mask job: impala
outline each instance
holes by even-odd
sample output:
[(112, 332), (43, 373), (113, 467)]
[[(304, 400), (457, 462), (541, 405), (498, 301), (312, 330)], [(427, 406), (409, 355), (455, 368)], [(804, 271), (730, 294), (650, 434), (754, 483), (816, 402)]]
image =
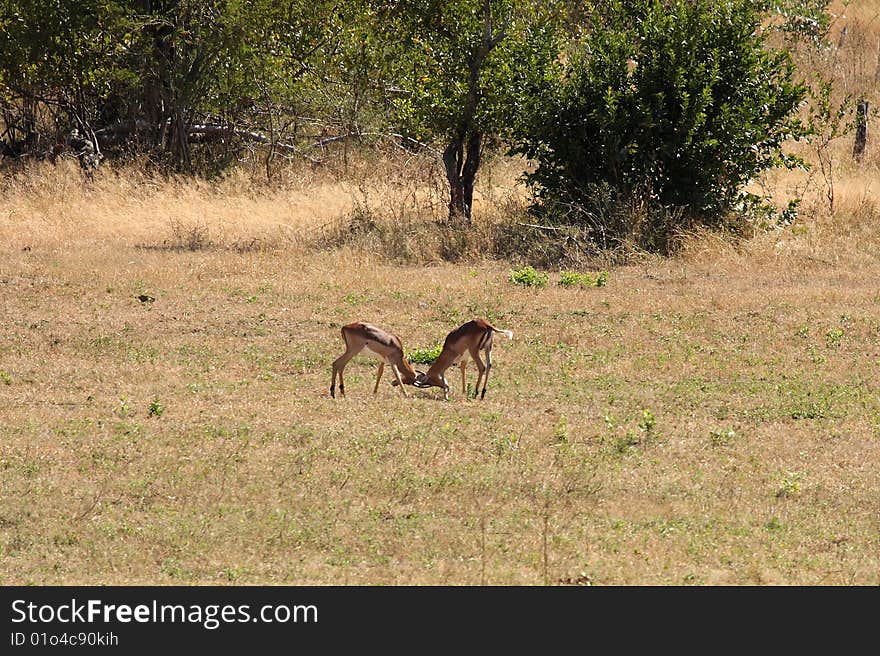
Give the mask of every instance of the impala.
[[(466, 369), (468, 357), (473, 359), (478, 369), (478, 375), (474, 393), (474, 399), (478, 395), (481, 379), (483, 383), (482, 393), (479, 394), (482, 400), (485, 396), (491, 364), (491, 353), (494, 333), (500, 333), (512, 339), (513, 331), (497, 329), (485, 321), (477, 319), (468, 322), (450, 332), (446, 338), (440, 355), (425, 374), (419, 373), (413, 384), (417, 387), (424, 388), (435, 386), (443, 388), (445, 400), (448, 400), (449, 385), (444, 374), (448, 368), (456, 364), (460, 364), (462, 380), (462, 391), (466, 396)], [(484, 365), (479, 352), (484, 351), (486, 361)]]
[(346, 345), (346, 351), (334, 361), (332, 367), (333, 375), (330, 388), (331, 397), (335, 398), (336, 379), (338, 374), (340, 394), (345, 397), (343, 371), (346, 365), (353, 357), (366, 350), (381, 358), (373, 394), (377, 392), (386, 362), (390, 365), (396, 380), (404, 396), (408, 396), (403, 386), (405, 384), (413, 385), (417, 375), (425, 375), (414, 370), (410, 363), (405, 360), (402, 344), (398, 337), (368, 323), (357, 322), (342, 326), (341, 333)]

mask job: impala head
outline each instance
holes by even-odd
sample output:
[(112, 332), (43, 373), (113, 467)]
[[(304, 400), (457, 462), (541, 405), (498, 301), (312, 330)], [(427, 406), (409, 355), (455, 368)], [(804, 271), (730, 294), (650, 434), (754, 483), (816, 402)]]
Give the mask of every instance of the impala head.
[(440, 387), (444, 387), (442, 381), (428, 377), (427, 373), (417, 372), (417, 376), (413, 382), (413, 386), (420, 388), (429, 388), (435, 386)]
[[(414, 369), (416, 375), (412, 378), (408, 377), (405, 372), (401, 372), (401, 379), (403, 383), (409, 385), (418, 386), (417, 381), (426, 375), (425, 373)], [(392, 386), (398, 386), (399, 384), (396, 380), (392, 380), (391, 383)]]

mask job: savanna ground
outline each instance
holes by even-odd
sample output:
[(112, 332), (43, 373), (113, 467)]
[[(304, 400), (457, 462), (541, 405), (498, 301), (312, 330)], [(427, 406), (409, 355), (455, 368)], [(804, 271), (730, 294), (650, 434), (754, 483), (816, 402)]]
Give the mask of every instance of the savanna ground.
[[(880, 208), (877, 203), (878, 154), (853, 164), (849, 137), (827, 146), (834, 159), (834, 208), (828, 204), (829, 179), (784, 172), (764, 181), (769, 191), (805, 193), (800, 220), (788, 227), (744, 241), (692, 234), (676, 257), (582, 261), (581, 271), (609, 271), (606, 286), (563, 287), (552, 267), (545, 288), (512, 284), (509, 271), (525, 262), (491, 257), (503, 208), (523, 201), (516, 162), (497, 162), (480, 179), (478, 223), (453, 264), (434, 219), (443, 212), (442, 190), (420, 161), (370, 162), (343, 174), (304, 170), (257, 186), (245, 170), (215, 183), (157, 178), (130, 170), (105, 170), (87, 185), (72, 164), (27, 168), (0, 179), (0, 582), (7, 584), (880, 584), (880, 284)], [(353, 320), (371, 321), (398, 333), (408, 351), (438, 345), (449, 330), (476, 316), (515, 332), (513, 341), (497, 338), (489, 390), (483, 402), (462, 398), (458, 373), (450, 371), (451, 402), (438, 391), (409, 388), (405, 399), (386, 377), (374, 397), (375, 360), (361, 356), (346, 368), (347, 399), (329, 399), (330, 363), (344, 350), (338, 328)]]

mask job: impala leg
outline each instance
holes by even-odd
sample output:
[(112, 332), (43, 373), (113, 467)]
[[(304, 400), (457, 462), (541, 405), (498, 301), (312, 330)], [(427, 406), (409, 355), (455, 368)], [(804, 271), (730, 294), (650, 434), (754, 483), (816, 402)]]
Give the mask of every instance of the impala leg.
[(345, 365), (344, 361), (340, 363), (341, 358), (340, 358), (333, 362), (332, 371), (332, 379), (330, 389), (330, 394), (332, 398), (335, 398), (336, 379), (338, 375), (340, 385), (340, 393), (344, 398), (344, 384), (342, 374)]
[(466, 371), (467, 361), (463, 360), (460, 365), (461, 372), (462, 388), (462, 393), (466, 398)]
[(491, 351), (486, 349), (486, 365), (484, 382), (481, 397), (481, 401), (485, 396), (486, 392), (486, 388), (488, 383), (489, 374), (492, 366), (491, 357)]
[(345, 392), (343, 375), (343, 371), (347, 363), (360, 351), (348, 350), (333, 362), (333, 377), (331, 383), (330, 391), (331, 397), (335, 398), (335, 386), (337, 375), (339, 380), (339, 390), (342, 397), (345, 397)]
[(373, 394), (377, 393), (378, 388), (384, 369), (384, 361), (380, 361), (378, 371), (376, 382), (374, 387)]
[(471, 356), (475, 363), (478, 369), (478, 375), (474, 393), (474, 398), (476, 399), (478, 395), (481, 381), (483, 380), (484, 374), (486, 367), (480, 357), (479, 351), (475, 350), (470, 351)]
[(406, 392), (405, 387), (401, 379), (400, 374), (396, 366), (392, 365), (391, 367), (400, 390), (405, 398), (408, 397), (408, 393)]

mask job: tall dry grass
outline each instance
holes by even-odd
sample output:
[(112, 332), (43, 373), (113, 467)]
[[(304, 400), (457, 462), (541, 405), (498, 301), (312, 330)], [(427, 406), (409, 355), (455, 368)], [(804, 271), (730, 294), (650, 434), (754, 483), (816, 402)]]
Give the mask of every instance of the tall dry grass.
[[(398, 241), (413, 241), (400, 247), (411, 254), (403, 259), (431, 259), (448, 248), (421, 230), (445, 218), (446, 204), (438, 163), (426, 156), (377, 160), (368, 155), (359, 162), (342, 170), (305, 165), (286, 170), (282, 179), (268, 182), (244, 169), (235, 169), (219, 180), (149, 174), (137, 168), (105, 166), (89, 181), (84, 180), (73, 160), (54, 165), (40, 162), (19, 167), (0, 178), (0, 201), (4, 209), (0, 219), (0, 238), (6, 245), (59, 249), (77, 244), (112, 242), (156, 248), (238, 247), (249, 244), (270, 248), (294, 248), (332, 246), (353, 241), (360, 226), (371, 218), (382, 222)], [(504, 207), (516, 203), (525, 195), (516, 178), (515, 163), (505, 160), (485, 168), (475, 202), (475, 214), (484, 218), (477, 228), (498, 219)], [(381, 251), (393, 257), (396, 243), (384, 243)]]

